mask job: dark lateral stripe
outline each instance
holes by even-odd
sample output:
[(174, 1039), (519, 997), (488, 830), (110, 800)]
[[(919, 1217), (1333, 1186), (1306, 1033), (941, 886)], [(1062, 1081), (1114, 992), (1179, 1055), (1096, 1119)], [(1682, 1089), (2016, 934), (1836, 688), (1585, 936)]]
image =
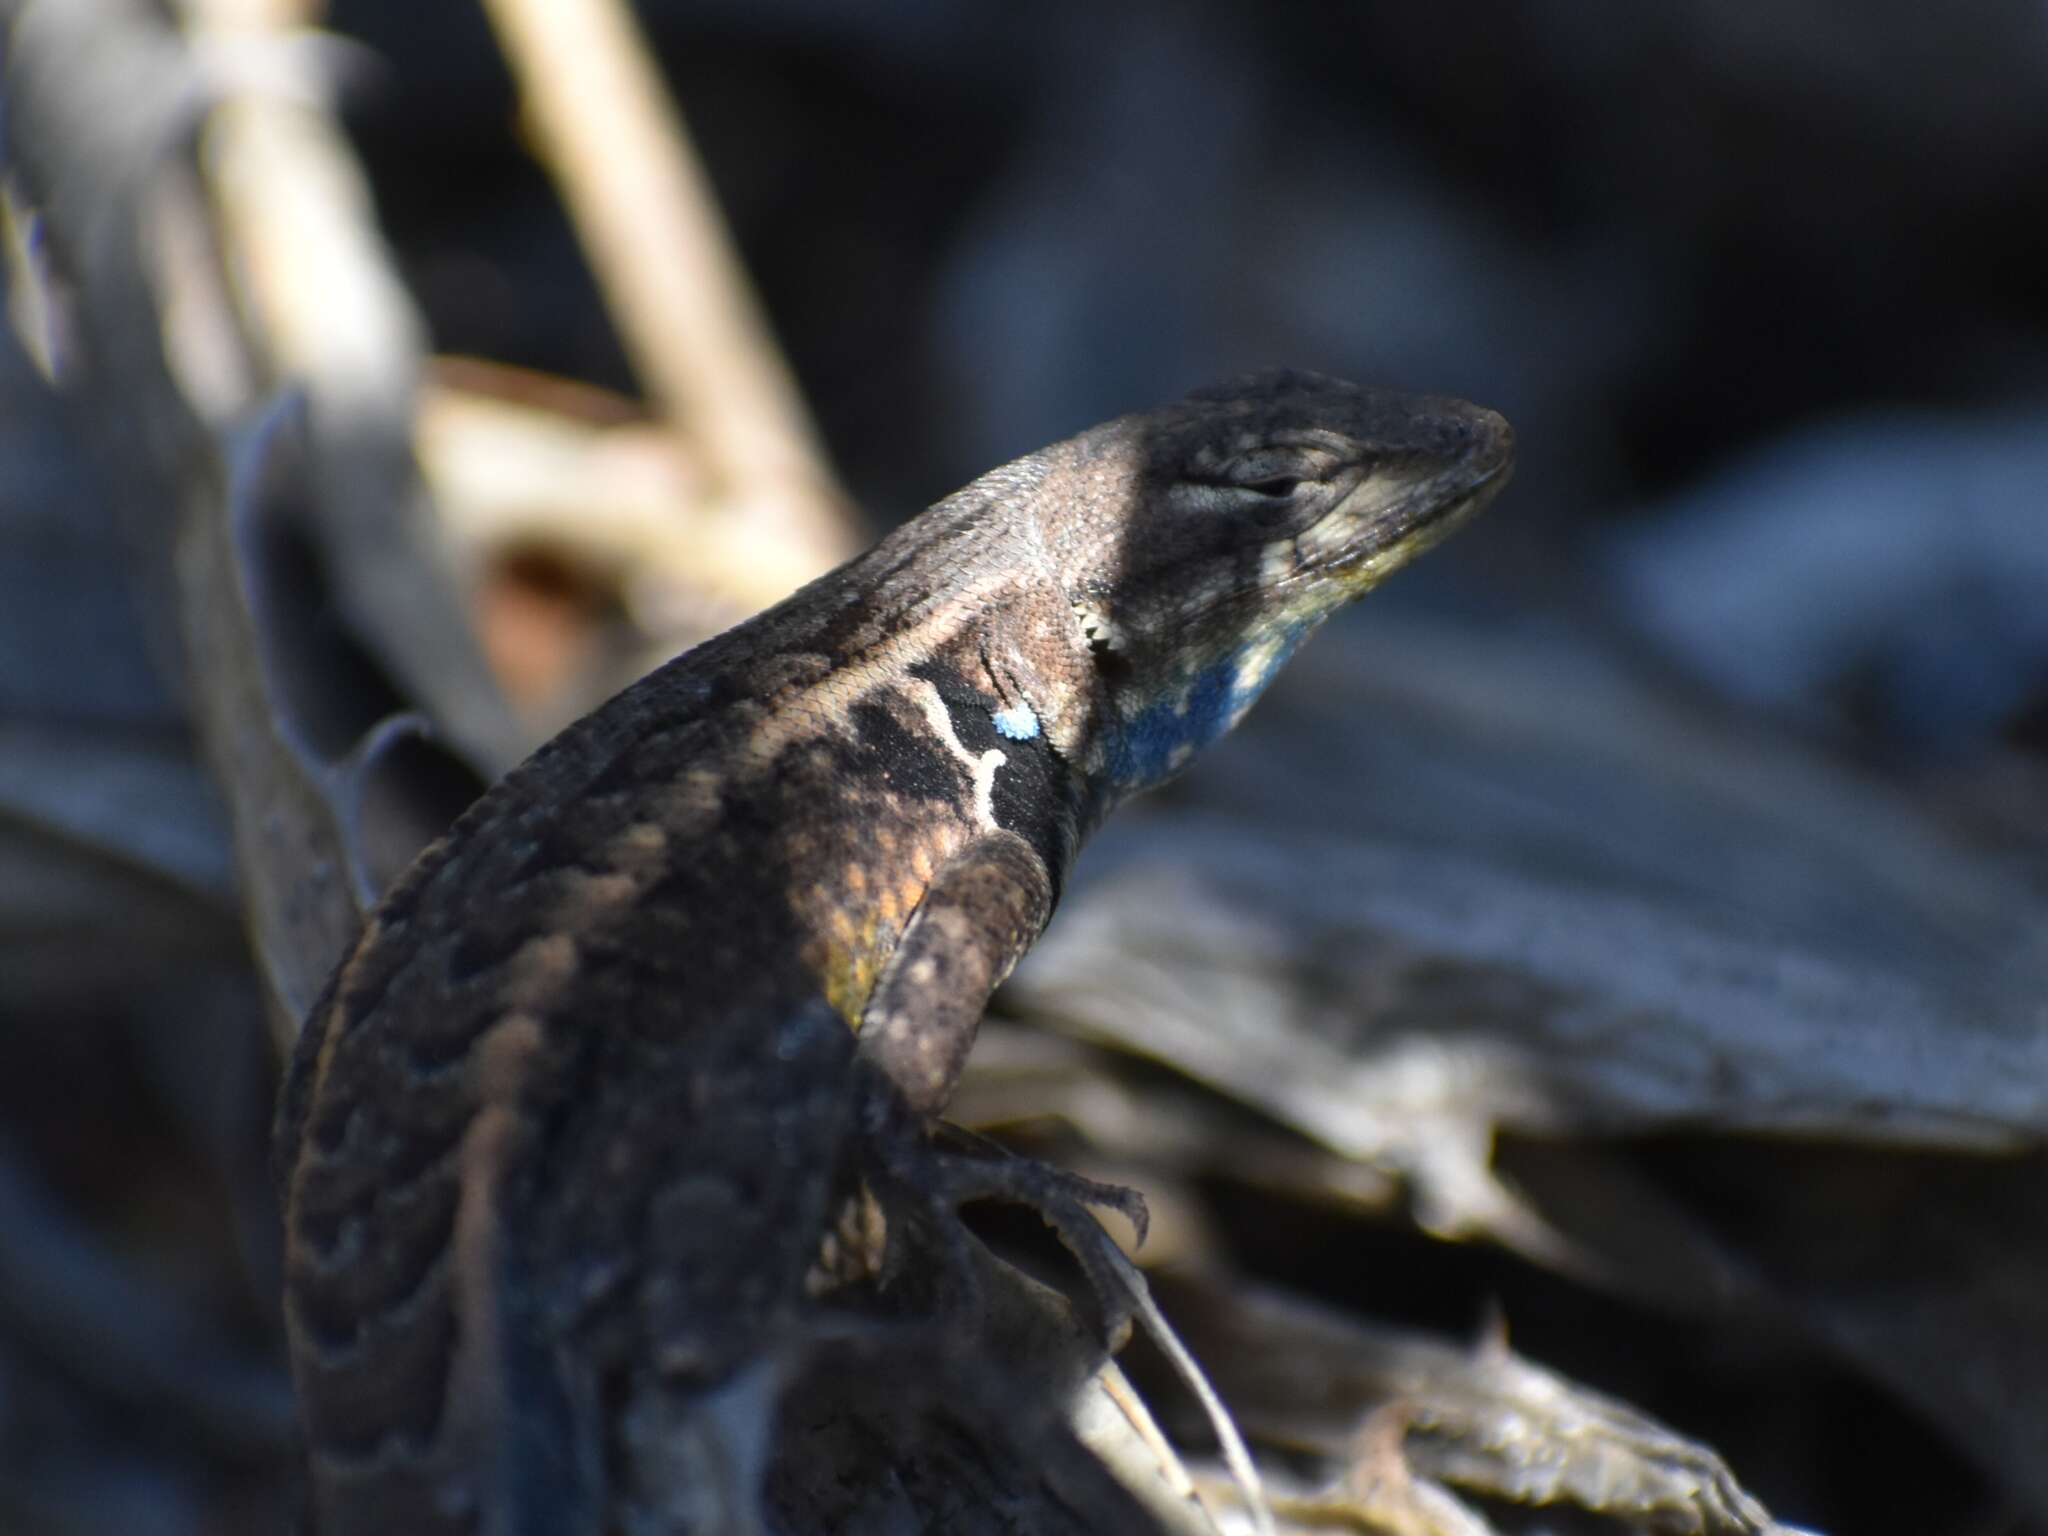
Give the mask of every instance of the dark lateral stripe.
[(856, 742), (868, 761), (863, 774), (872, 776), (879, 765), (881, 784), (901, 795), (942, 802), (956, 808), (966, 804), (972, 789), (962, 765), (943, 744), (933, 739), (922, 726), (911, 728), (890, 705), (872, 698), (854, 706), (851, 714)]

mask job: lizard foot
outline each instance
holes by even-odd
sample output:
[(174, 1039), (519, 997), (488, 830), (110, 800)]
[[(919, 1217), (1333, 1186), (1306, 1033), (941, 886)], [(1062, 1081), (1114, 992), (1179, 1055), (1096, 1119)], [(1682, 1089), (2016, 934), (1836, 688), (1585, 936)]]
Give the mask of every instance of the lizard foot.
[(1132, 1222), (1141, 1246), (1149, 1228), (1147, 1206), (1138, 1190), (1087, 1179), (1041, 1161), (1015, 1155), (986, 1139), (940, 1121), (930, 1133), (907, 1117), (873, 1118), (868, 1123), (880, 1155), (875, 1171), (888, 1192), (886, 1205), (923, 1213), (942, 1247), (959, 1293), (973, 1311), (980, 1287), (967, 1246), (972, 1239), (957, 1210), (967, 1202), (990, 1199), (1029, 1206), (1051, 1227), (1085, 1273), (1100, 1312), (1103, 1339), (1111, 1354), (1121, 1349), (1135, 1324), (1142, 1328), (1200, 1404), (1217, 1435), (1228, 1467), (1243, 1492), (1256, 1536), (1273, 1536), (1274, 1521), (1249, 1451), (1225, 1406), (1154, 1300), (1144, 1276), (1093, 1216), (1092, 1208), (1115, 1209)]
[(1142, 1245), (1149, 1225), (1144, 1197), (1135, 1189), (1089, 1180), (1042, 1161), (1018, 1156), (979, 1136), (941, 1122), (930, 1136), (916, 1130), (913, 1140), (897, 1140), (885, 1174), (891, 1182), (911, 1192), (932, 1216), (962, 1290), (971, 1300), (978, 1289), (966, 1250), (970, 1235), (956, 1213), (960, 1205), (987, 1198), (1028, 1206), (1037, 1211), (1081, 1266), (1100, 1309), (1103, 1339), (1111, 1354), (1121, 1350), (1135, 1324), (1139, 1325), (1198, 1401), (1216, 1433), (1229, 1470), (1243, 1492), (1256, 1536), (1272, 1536), (1274, 1525), (1254, 1463), (1228, 1410), (1156, 1303), (1145, 1278), (1093, 1216), (1092, 1208), (1116, 1209), (1130, 1220)]
[(1131, 1292), (1128, 1261), (1094, 1215), (1093, 1209), (1113, 1209), (1130, 1221), (1142, 1246), (1150, 1223), (1143, 1196), (1134, 1189), (1090, 1180), (1041, 1161), (1017, 1155), (957, 1127), (941, 1124), (929, 1136), (920, 1128), (886, 1138), (882, 1170), (887, 1181), (931, 1214), (936, 1234), (949, 1252), (951, 1272), (971, 1292), (973, 1270), (963, 1250), (969, 1234), (957, 1216), (960, 1206), (984, 1199), (1031, 1207), (1042, 1218), (1081, 1267), (1099, 1308), (1103, 1336), (1113, 1350), (1125, 1341), (1139, 1304)]

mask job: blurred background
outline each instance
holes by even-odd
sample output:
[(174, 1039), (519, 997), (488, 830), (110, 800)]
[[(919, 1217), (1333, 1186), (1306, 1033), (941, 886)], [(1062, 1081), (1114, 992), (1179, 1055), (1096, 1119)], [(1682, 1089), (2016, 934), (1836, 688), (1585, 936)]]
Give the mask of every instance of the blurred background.
[[(2048, 362), (2042, 183), (2048, 152), (2040, 7), (1983, 0), (1929, 22), (1913, 5), (1793, 3), (1750, 18), (1704, 3), (1641, 9), (1571, 2), (1432, 13), (1353, 5), (1044, 5), (991, 15), (935, 4), (710, 3), (640, 7), (780, 338), (848, 484), (879, 527), (998, 462), (1087, 423), (1231, 372), (1278, 362), (1464, 394), (1507, 412), (1524, 441), (1513, 514), (1442, 561), (1505, 586), (1487, 601), (1637, 621), (1681, 662), (1733, 687), (1776, 655), (1767, 623), (1715, 625), (1678, 609), (1712, 600), (1663, 571), (1653, 525), (1670, 519), (1669, 561), (1700, 540), (1715, 492), (1752, 505), (1767, 465), (1792, 510), (1729, 520), (1730, 549), (1698, 578), (1718, 588), (1800, 582), (1808, 628), (1828, 630), (1829, 649), (1767, 691), (1854, 723), (1876, 745), (1957, 746), (2025, 718), (2028, 603), (1981, 571), (2042, 558), (2025, 457)], [(443, 347), (631, 389), (568, 225), (512, 132), (516, 103), (480, 12), (343, 1), (331, 23), (375, 51), (348, 115), (404, 272)], [(1853, 621), (1879, 579), (1912, 586), (1885, 635)], [(1940, 507), (1898, 483), (1954, 463)], [(1846, 549), (1784, 565), (1822, 535)], [(1966, 558), (1995, 529), (2003, 558)]]
[[(864, 541), (1001, 460), (1219, 377), (1277, 363), (1477, 400), (1509, 416), (1522, 446), (1514, 485), (1487, 517), (1320, 640), (1243, 734), (1099, 859), (1073, 920), (1120, 955), (1172, 940), (1081, 918), (1122, 889), (1194, 895), (1202, 867), (1229, 866), (1232, 923), (1279, 900), (1239, 842), (1342, 834), (1380, 860), (1373, 905), (1305, 911), (1279, 929), (1324, 935), (1323, 980), (1364, 998), (1391, 943), (1404, 990), (1349, 1023), (1489, 1015), (1523, 1067), (1582, 1050), (1573, 1072), (1469, 1109), (1522, 1216), (1500, 1216), (1399, 1132), (1374, 1145), (1407, 1189), (1333, 1221), (1319, 1197), (1182, 1169), (1204, 1242), (1237, 1270), (1373, 1317), (1468, 1336), (1498, 1308), (1519, 1351), (1711, 1444), (1776, 1515), (1819, 1530), (1984, 1536), (2048, 1532), (2047, 994), (2048, 914), (2048, 10), (2033, 0), (1790, 0), (1773, 6), (1561, 0), (1455, 7), (1062, 0), (989, 8), (906, 0), (637, 0), (650, 42)], [(270, 1312), (276, 1262), (263, 1155), (272, 1054), (244, 949), (223, 822), (113, 550), (124, 479), (10, 340), (0, 461), (0, 1526), (17, 1531), (275, 1531), (289, 1506), (289, 1409)], [(482, 359), (617, 393), (574, 397), (585, 420), (630, 421), (644, 389), (532, 139), (484, 11), (468, 3), (331, 0), (325, 67), (399, 274), (442, 358)], [(477, 557), (486, 650), (533, 735), (753, 600), (657, 596), (531, 527)], [(1131, 1002), (1074, 1000), (1089, 956), (1049, 944), (1011, 1008), (1102, 1047)], [(1683, 1015), (1711, 1041), (1620, 1086), (1600, 1076)], [(1344, 1153), (1344, 1134), (1248, 1093), (1243, 1113)], [(1418, 1001), (1426, 959), (1493, 987)], [(1501, 1530), (1612, 1530), (1595, 1518), (1494, 1513)], [(1601, 1263), (1544, 1262), (1531, 1211)], [(1191, 1074), (1227, 1097), (1227, 1061)]]

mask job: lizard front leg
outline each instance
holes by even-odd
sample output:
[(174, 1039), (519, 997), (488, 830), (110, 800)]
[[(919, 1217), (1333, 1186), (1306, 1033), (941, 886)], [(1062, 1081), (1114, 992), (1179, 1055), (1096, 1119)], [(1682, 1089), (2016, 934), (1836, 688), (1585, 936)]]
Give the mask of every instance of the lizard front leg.
[(996, 829), (976, 838), (939, 868), (864, 1009), (859, 1041), (861, 1123), (887, 1179), (951, 1214), (960, 1204), (979, 1199), (1003, 1200), (1036, 1208), (1082, 1265), (1103, 1308), (1106, 1332), (1118, 1336), (1130, 1317), (1130, 1299), (1108, 1237), (1087, 1208), (1116, 1208), (1132, 1221), (1142, 1243), (1148, 1221), (1144, 1201), (1136, 1191), (1084, 1179), (1039, 1161), (1014, 1156), (949, 1127), (944, 1142), (932, 1133), (964, 1067), (988, 999), (1043, 930), (1053, 905), (1052, 880), (1039, 853), (1015, 833)]
[(988, 999), (1042, 932), (1053, 905), (1052, 881), (1038, 852), (1016, 833), (997, 829), (977, 836), (938, 869), (864, 1008), (859, 1035), (859, 1058), (892, 1086), (903, 1107), (928, 1123), (942, 1113), (963, 1070)]

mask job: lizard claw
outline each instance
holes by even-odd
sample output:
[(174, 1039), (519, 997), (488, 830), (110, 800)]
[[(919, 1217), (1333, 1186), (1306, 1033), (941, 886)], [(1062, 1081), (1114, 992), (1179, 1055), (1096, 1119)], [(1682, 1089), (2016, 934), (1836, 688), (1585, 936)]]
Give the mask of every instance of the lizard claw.
[(960, 1196), (961, 1203), (977, 1199), (998, 1199), (1039, 1209), (1056, 1231), (1061, 1231), (1044, 1207), (1061, 1203), (1085, 1213), (1088, 1208), (1112, 1209), (1125, 1217), (1135, 1229), (1135, 1246), (1143, 1247), (1149, 1232), (1149, 1212), (1143, 1193), (1132, 1187), (1091, 1180), (1044, 1161), (1017, 1154), (988, 1138), (942, 1121), (932, 1139), (934, 1152), (946, 1163), (948, 1174), (970, 1185), (981, 1179), (983, 1187)]
[(973, 1268), (963, 1252), (968, 1233), (956, 1214), (961, 1206), (979, 1200), (995, 1200), (1035, 1209), (1081, 1267), (1099, 1307), (1103, 1337), (1113, 1350), (1127, 1339), (1137, 1305), (1125, 1278), (1129, 1265), (1091, 1209), (1114, 1209), (1132, 1223), (1141, 1246), (1149, 1228), (1149, 1214), (1143, 1196), (1136, 1189), (1090, 1180), (1045, 1162), (1013, 1154), (992, 1142), (947, 1124), (928, 1137), (920, 1128), (905, 1137), (888, 1137), (883, 1166), (889, 1182), (907, 1191), (938, 1218), (935, 1225), (949, 1253), (950, 1267), (971, 1295)]

